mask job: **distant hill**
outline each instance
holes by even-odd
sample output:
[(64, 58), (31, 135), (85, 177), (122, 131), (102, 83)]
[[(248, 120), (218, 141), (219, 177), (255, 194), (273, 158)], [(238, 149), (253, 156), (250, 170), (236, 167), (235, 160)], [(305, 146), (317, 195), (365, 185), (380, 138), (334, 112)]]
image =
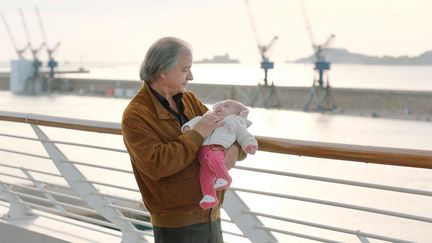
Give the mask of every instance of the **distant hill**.
[[(432, 65), (432, 51), (428, 51), (418, 56), (411, 57), (407, 56), (391, 57), (393, 56), (384, 56), (380, 57), (374, 56), (370, 56), (362, 54), (352, 53), (345, 49), (330, 48), (327, 49), (326, 60), (332, 63), (347, 64), (354, 64), (377, 65)], [(314, 54), (310, 56), (305, 58), (298, 59), (290, 62), (299, 63), (313, 63), (315, 60)]]
[(240, 63), (238, 59), (231, 59), (229, 56), (229, 54), (224, 54), (226, 55), (217, 55), (215, 56), (211, 59), (204, 58), (204, 59), (193, 62), (195, 63)]

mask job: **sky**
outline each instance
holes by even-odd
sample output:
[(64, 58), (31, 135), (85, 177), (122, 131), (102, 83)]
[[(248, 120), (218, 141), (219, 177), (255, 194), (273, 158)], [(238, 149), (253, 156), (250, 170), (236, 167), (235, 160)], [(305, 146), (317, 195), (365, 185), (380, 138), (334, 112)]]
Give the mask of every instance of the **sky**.
[[(43, 40), (34, 7), (39, 8), (49, 48), (51, 48), (58, 42), (62, 43), (54, 55), (58, 61), (80, 62), (141, 62), (149, 46), (156, 40), (165, 36), (174, 36), (182, 38), (192, 44), (195, 60), (229, 53), (232, 58), (238, 59), (243, 63), (254, 63), (260, 60), (257, 41), (249, 18), (248, 11), (244, 0), (79, 0), (1, 0), (0, 10), (4, 15), (19, 49), (28, 43), (18, 9), (22, 9), (26, 20), (31, 42), (35, 49)], [(351, 52), (377, 56), (399, 56), (404, 55), (415, 56), (432, 49), (432, 0), (302, 0), (314, 38), (315, 44), (321, 44), (332, 34), (336, 35), (330, 47), (347, 49)], [(267, 45), (274, 36), (280, 37), (272, 48), (270, 59), (277, 63), (312, 55), (312, 47), (299, 0), (248, 0), (260, 45)], [(0, 61), (8, 61), (17, 57), (5, 27), (1, 22), (0, 27)], [(40, 59), (46, 59), (46, 50), (40, 53)], [(27, 58), (32, 57), (28, 51)]]

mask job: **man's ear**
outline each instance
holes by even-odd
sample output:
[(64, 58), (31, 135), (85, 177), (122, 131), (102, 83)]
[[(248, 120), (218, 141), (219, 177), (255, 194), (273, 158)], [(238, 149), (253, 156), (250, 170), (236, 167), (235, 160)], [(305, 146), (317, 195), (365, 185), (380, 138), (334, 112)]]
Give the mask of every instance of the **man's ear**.
[(165, 72), (163, 72), (159, 74), (162, 79), (166, 79), (167, 75)]
[(249, 110), (245, 109), (247, 110), (242, 110), (239, 114), (240, 117), (247, 118), (249, 113)]

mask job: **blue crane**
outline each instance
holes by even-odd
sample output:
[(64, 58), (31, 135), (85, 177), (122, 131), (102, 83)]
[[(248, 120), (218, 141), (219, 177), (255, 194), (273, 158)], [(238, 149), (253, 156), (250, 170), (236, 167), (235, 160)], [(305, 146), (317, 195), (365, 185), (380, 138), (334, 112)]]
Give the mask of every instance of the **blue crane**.
[(268, 86), (268, 70), (274, 68), (274, 62), (270, 61), (269, 56), (270, 56), (270, 52), (278, 38), (277, 36), (274, 36), (270, 42), (266, 45), (261, 44), (261, 42), (259, 39), (257, 30), (252, 14), (248, 0), (244, 0), (247, 8), (250, 21), (252, 29), (254, 33), (258, 48), (261, 58), (261, 66), (260, 66), (264, 71), (264, 86)]
[(28, 30), (26, 21), (24, 17), (24, 15), (20, 7), (19, 11), (22, 22), (27, 40), (28, 46), (31, 52), (33, 59), (34, 74), (34, 78), (37, 78), (39, 75), (39, 70), (42, 64), (38, 57), (38, 53), (41, 51), (45, 44), (46, 43), (41, 43), (41, 45), (39, 47), (35, 48), (33, 48)]
[(39, 11), (37, 7), (35, 7), (35, 10), (37, 15), (40, 28), (42, 34), (43, 42), (44, 45), (46, 49), (48, 57), (48, 61), (47, 65), (49, 68), (49, 75), (52, 79), (54, 77), (55, 69), (58, 65), (58, 62), (54, 59), (53, 55), (60, 45), (60, 44), (58, 41), (54, 47), (50, 48), (45, 34), (43, 23), (41, 19)]
[(328, 76), (328, 72), (331, 67), (331, 63), (326, 60), (326, 53), (335, 36), (334, 34), (331, 34), (323, 44), (316, 44), (310, 25), (306, 12), (306, 9), (302, 0), (299, 0), (302, 10), (305, 24), (307, 29), (314, 53), (315, 60), (315, 64), (314, 68), (315, 72), (312, 88), (311, 88), (307, 102), (304, 108), (305, 111), (312, 110), (320, 111), (329, 110), (334, 110), (336, 107), (333, 97), (331, 93), (331, 89)]

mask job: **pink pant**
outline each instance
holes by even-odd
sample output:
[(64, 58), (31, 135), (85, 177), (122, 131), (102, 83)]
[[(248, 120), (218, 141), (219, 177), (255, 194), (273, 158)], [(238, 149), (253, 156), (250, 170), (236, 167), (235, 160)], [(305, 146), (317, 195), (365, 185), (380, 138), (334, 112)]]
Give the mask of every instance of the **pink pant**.
[(227, 170), (224, 162), (225, 154), (225, 150), (220, 148), (218, 145), (207, 145), (201, 147), (198, 152), (198, 159), (200, 162), (200, 173), (199, 171), (201, 188), (203, 195), (209, 195), (216, 198), (216, 192), (213, 187), (215, 182), (218, 178), (222, 178), (226, 180), (230, 185), (232, 180)]

